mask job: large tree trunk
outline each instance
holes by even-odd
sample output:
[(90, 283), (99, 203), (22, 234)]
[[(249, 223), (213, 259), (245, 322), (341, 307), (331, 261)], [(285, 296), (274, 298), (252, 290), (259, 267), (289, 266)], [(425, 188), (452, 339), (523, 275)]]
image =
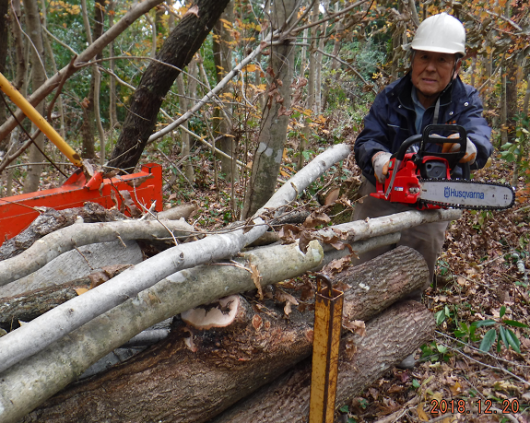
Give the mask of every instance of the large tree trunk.
[(149, 136), (153, 133), (162, 101), (180, 72), (175, 68), (182, 69), (188, 65), (226, 6), (229, 0), (197, 0), (168, 37), (157, 56), (158, 61), (151, 63), (143, 75), (140, 84), (131, 101), (130, 109), (108, 165), (130, 171), (136, 166), (147, 143)]
[[(274, 192), (282, 158), (284, 146), (287, 134), (287, 128), (290, 118), (291, 90), (290, 88), (294, 71), (294, 50), (293, 41), (288, 38), (280, 45), (271, 47), (271, 67), (273, 74), (269, 91), (269, 100), (265, 110), (261, 125), (261, 131), (258, 141), (258, 147), (254, 155), (251, 180), (246, 194), (243, 218), (253, 215), (255, 211), (264, 205)], [(288, 20), (292, 15), (296, 4), (296, 0), (275, 0), (272, 5), (273, 9), (273, 29), (279, 29), (289, 24)]]
[[(270, 298), (251, 306), (242, 296), (234, 301), (240, 305), (234, 312), (234, 321), (229, 327), (206, 330), (197, 329), (198, 323), (188, 312), (181, 316), (187, 322), (180, 321), (176, 324), (169, 339), (144, 352), (127, 365), (119, 367), (91, 381), (82, 383), (51, 400), (30, 417), (41, 422), (61, 422), (72, 421), (95, 422), (147, 421), (204, 422), (263, 385), (273, 380), (296, 363), (309, 356), (311, 351), (314, 315), (311, 306), (314, 287), (303, 284), (291, 285), (288, 296), (285, 292), (290, 285), (282, 285), (265, 296)], [(426, 263), (419, 253), (406, 247), (401, 247), (366, 263), (335, 276), (333, 281), (345, 290), (344, 320), (348, 321), (367, 320), (423, 285), (428, 273)], [(389, 351), (390, 362), (379, 361), (377, 366), (387, 368), (419, 345), (414, 343), (405, 350)], [(285, 317), (286, 300), (294, 307), (298, 301), (300, 306)], [(196, 311), (213, 309), (213, 303)], [(414, 319), (407, 324), (414, 324)]]
[[(296, 244), (263, 249), (243, 254), (237, 266), (201, 266), (174, 274), (136, 295), (103, 315), (99, 316), (44, 350), (3, 372), (0, 381), (0, 418), (3, 423), (16, 421), (80, 376), (87, 368), (114, 349), (121, 346), (137, 334), (156, 323), (189, 309), (231, 294), (252, 290), (255, 286), (250, 273), (244, 267), (251, 263), (262, 278), (262, 287), (299, 275), (320, 263), (323, 253), (318, 242), (312, 242), (306, 255), (301, 254)], [(281, 268), (276, 264), (281, 260), (285, 260)], [(78, 298), (82, 298), (90, 294), (91, 290)], [(107, 283), (95, 289), (106, 287)]]
[[(433, 337), (435, 325), (431, 312), (417, 302), (410, 300), (396, 305), (368, 323), (365, 337), (360, 337), (351, 333), (341, 339), (336, 400), (335, 405), (336, 409), (348, 403), (387, 372), (391, 366), (397, 363), (424, 343)], [(306, 360), (269, 385), (264, 387), (210, 423), (245, 423), (249, 422), (272, 423), (284, 423), (307, 422), (309, 411), (311, 372), (311, 360)], [(355, 353), (351, 353), (352, 345), (358, 349)]]

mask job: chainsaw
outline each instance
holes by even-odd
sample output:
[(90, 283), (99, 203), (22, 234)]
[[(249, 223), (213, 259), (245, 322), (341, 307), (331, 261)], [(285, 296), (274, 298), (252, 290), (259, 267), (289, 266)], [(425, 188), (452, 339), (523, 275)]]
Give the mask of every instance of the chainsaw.
[[(458, 208), (478, 210), (500, 210), (513, 207), (515, 196), (513, 188), (506, 184), (491, 182), (476, 182), (470, 180), (470, 170), (468, 162), (463, 165), (463, 179), (452, 179), (451, 177), (459, 161), (466, 155), (467, 133), (461, 125), (437, 125), (428, 125), (422, 133), (412, 136), (405, 140), (396, 153), (392, 155), (388, 167), (388, 173), (384, 185), (376, 181), (376, 193), (371, 193), (373, 197), (392, 202), (410, 204), (419, 210), (446, 208)], [(429, 144), (443, 144), (445, 143), (456, 143), (460, 145), (460, 151), (447, 153), (427, 151)], [(442, 137), (438, 134), (452, 132), (451, 138)]]

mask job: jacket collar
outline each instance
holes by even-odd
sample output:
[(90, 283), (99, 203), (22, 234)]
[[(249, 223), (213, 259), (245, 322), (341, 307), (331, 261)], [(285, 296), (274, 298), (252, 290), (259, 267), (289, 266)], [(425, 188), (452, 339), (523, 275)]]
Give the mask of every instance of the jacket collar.
[[(391, 93), (397, 97), (401, 105), (406, 108), (412, 110), (414, 109), (411, 94), (413, 85), (411, 81), (411, 75), (409, 71), (404, 77), (397, 81), (396, 85), (392, 88)], [(463, 83), (458, 75), (457, 78), (441, 93), (440, 102), (440, 106), (446, 106), (450, 104), (452, 100), (453, 94), (458, 95), (463, 88)]]

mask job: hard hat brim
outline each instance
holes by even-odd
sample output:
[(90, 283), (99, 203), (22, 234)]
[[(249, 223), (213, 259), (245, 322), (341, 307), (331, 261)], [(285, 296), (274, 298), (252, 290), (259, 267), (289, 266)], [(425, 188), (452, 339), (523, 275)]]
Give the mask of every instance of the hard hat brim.
[(452, 54), (460, 54), (465, 55), (464, 51), (446, 48), (441, 47), (437, 46), (419, 46), (411, 45), (412, 50), (417, 51), (423, 51), (439, 53)]

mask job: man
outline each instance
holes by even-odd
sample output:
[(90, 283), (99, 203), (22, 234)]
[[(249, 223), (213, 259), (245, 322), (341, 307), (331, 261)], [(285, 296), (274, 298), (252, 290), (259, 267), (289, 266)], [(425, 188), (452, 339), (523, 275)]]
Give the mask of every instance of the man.
[[(364, 129), (357, 138), (354, 148), (356, 160), (364, 176), (359, 194), (365, 197), (362, 204), (355, 205), (354, 220), (379, 217), (414, 209), (408, 205), (392, 203), (368, 196), (375, 190), (376, 179), (384, 183), (390, 157), (408, 137), (422, 132), (426, 125), (433, 123), (448, 123), (461, 125), (466, 129), (468, 136), (465, 156), (461, 159), (460, 163), (468, 162), (472, 169), (483, 168), (493, 149), (489, 140), (491, 131), (482, 115), (482, 105), (477, 90), (461, 81), (458, 74), (465, 51), (465, 29), (460, 21), (444, 12), (424, 20), (418, 28), (411, 45), (412, 50), (411, 69), (407, 75), (385, 88), (376, 98), (364, 122)], [(422, 225), (403, 231), (399, 244), (411, 247), (423, 254), (429, 267), (430, 277), (423, 289), (429, 286), (433, 278), (436, 259), (442, 247), (448, 222), (436, 222)], [(393, 246), (388, 246), (360, 255), (361, 263), (390, 250)], [(460, 144), (444, 144), (443, 151), (459, 151)], [(412, 298), (421, 299), (422, 290), (413, 294)], [(455, 169), (455, 177), (461, 174), (461, 169)], [(440, 146), (432, 145), (428, 148), (440, 150)]]

